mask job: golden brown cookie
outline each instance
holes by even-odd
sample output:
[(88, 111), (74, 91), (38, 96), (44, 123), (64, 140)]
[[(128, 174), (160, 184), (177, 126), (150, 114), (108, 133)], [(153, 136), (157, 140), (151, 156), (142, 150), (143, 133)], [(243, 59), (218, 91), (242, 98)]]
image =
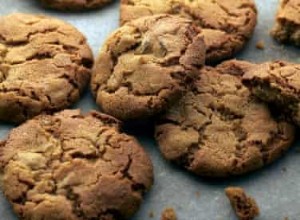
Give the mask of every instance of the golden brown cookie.
[(251, 36), (255, 28), (257, 17), (257, 12), (253, 0), (196, 0), (192, 1), (188, 0), (155, 0), (151, 1), (147, 0), (121, 0), (120, 22), (123, 24), (131, 20), (144, 16), (162, 13), (178, 15), (191, 19), (194, 23), (202, 28), (202, 34), (205, 38), (205, 42), (207, 46), (207, 51), (206, 58), (208, 63), (214, 63), (234, 56), (237, 52), (241, 50), (247, 41)]
[(300, 46), (300, 0), (281, 0), (280, 6), (277, 15), (276, 19), (276, 23), (271, 33), (273, 37), (277, 40), (282, 43), (292, 43), (298, 46)]
[(156, 138), (159, 144), (161, 152), (166, 159), (177, 163), (190, 171), (202, 176), (221, 177), (243, 174), (258, 169), (275, 160), (285, 151), (289, 148), (294, 139), (294, 127), (286, 122), (275, 120), (272, 116), (267, 106), (252, 96), (249, 91), (241, 82), (241, 78), (245, 72), (254, 65), (247, 62), (232, 60), (223, 63), (216, 67), (205, 67), (200, 72), (199, 78), (182, 99), (170, 109), (158, 122), (156, 129)]
[(153, 171), (150, 159), (135, 138), (120, 132), (120, 125), (118, 121), (110, 116), (95, 112), (91, 112), (85, 115), (81, 114), (79, 110), (66, 110), (55, 114), (38, 116), (11, 131), (6, 141), (2, 144), (0, 152), (0, 166), (4, 168), (3, 189), (5, 195), (12, 205), (21, 220), (92, 220), (99, 219), (112, 220), (127, 219), (137, 211), (142, 201), (144, 193), (149, 190), (153, 182)]
[(300, 127), (300, 64), (285, 62), (287, 61), (275, 61), (261, 64), (256, 66), (247, 72), (243, 77), (243, 82), (250, 90), (253, 94), (262, 100), (268, 103), (273, 104), (290, 119), (296, 124)]
[(18, 123), (44, 112), (54, 112), (66, 108), (76, 101), (79, 97), (81, 92), (89, 81), (93, 62), (93, 56), (84, 36), (76, 29), (70, 25), (62, 21), (52, 18), (39, 15), (19, 14), (11, 14), (0, 18), (0, 120), (14, 122)]
[(144, 118), (160, 113), (181, 96), (186, 83), (198, 73), (198, 68), (203, 65), (205, 58), (205, 46), (202, 38), (199, 34), (200, 30), (189, 20), (175, 16), (167, 15), (157, 15), (153, 16), (145, 17), (133, 21), (121, 27), (110, 36), (104, 45), (95, 64), (92, 77), (91, 87), (97, 103), (101, 107), (104, 112), (124, 120)]
[(238, 187), (227, 187), (225, 190), (226, 195), (230, 201), (231, 205), (235, 212), (239, 220), (252, 220), (259, 215), (259, 208), (256, 202), (253, 198), (248, 196), (242, 188)]
[(111, 2), (113, 0), (41, 0), (43, 5), (44, 5), (47, 7), (59, 10), (68, 11), (68, 10), (73, 11), (78, 11), (92, 9), (101, 7)]

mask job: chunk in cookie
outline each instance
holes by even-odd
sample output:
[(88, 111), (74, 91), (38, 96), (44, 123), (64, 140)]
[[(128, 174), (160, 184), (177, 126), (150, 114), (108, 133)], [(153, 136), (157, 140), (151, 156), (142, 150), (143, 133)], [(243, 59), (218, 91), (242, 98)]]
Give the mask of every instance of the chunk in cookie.
[(273, 62), (269, 62), (261, 64), (256, 66), (246, 73), (243, 77), (243, 83), (249, 88), (252, 93), (260, 99), (266, 102), (274, 105), (290, 119), (296, 124), (300, 127), (300, 64), (291, 63), (283, 61), (277, 61)]

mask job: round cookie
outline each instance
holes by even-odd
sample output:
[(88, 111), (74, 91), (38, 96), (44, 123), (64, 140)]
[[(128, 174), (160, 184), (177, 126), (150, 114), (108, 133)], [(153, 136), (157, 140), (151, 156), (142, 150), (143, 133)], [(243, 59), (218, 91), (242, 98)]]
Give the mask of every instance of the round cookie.
[(181, 96), (184, 89), (184, 85), (198, 73), (197, 69), (203, 65), (205, 58), (205, 46), (202, 38), (199, 34), (200, 30), (195, 26), (189, 20), (175, 16), (167, 15), (156, 15), (154, 16), (144, 17), (133, 21), (121, 27), (110, 36), (104, 45), (95, 64), (93, 72), (91, 85), (93, 93), (96, 98), (96, 102), (100, 105), (103, 111), (120, 119), (126, 120), (149, 117), (162, 111)]
[(103, 219), (112, 220), (127, 219), (137, 211), (142, 201), (144, 193), (149, 190), (153, 182), (153, 170), (151, 161), (136, 139), (119, 131), (120, 127), (119, 121), (110, 116), (94, 112), (84, 115), (80, 114), (80, 110), (66, 110), (52, 115), (42, 115), (28, 121), (11, 131), (6, 141), (2, 143), (0, 157), (0, 166), (4, 168), (3, 185), (3, 192), (12, 205), (20, 219), (51, 220), (86, 220)]
[(188, 0), (155, 0), (151, 1), (147, 0), (121, 0), (121, 8), (120, 15), (121, 25), (131, 20), (144, 16), (162, 13), (179, 15), (191, 19), (194, 23), (202, 28), (202, 34), (204, 37), (207, 48), (206, 59), (207, 63), (214, 63), (234, 56), (237, 52), (241, 50), (252, 34), (256, 25), (257, 15), (256, 7), (253, 0), (196, 0), (192, 1)]
[(70, 10), (71, 11), (77, 11), (93, 9), (101, 7), (111, 2), (113, 0), (41, 0), (43, 5), (44, 5), (47, 7), (54, 9), (66, 11)]
[(294, 137), (294, 127), (286, 122), (274, 119), (271, 114), (267, 106), (252, 96), (247, 88), (242, 84), (241, 79), (242, 75), (250, 68), (254, 65), (246, 62), (231, 60), (220, 65), (215, 68), (209, 67), (204, 67), (201, 71), (199, 78), (182, 99), (175, 105), (161, 118), (156, 127), (156, 138), (159, 144), (161, 152), (166, 159), (177, 163), (200, 176), (219, 177), (224, 177), (246, 173), (260, 168), (278, 158), (285, 151), (289, 148), (293, 141)]
[(93, 56), (84, 36), (76, 29), (70, 25), (62, 21), (52, 18), (38, 15), (22, 14), (17, 13), (0, 18), (0, 120), (19, 123), (39, 114), (43, 112), (52, 112), (64, 109), (76, 101), (79, 97), (81, 92), (89, 81), (93, 62)]

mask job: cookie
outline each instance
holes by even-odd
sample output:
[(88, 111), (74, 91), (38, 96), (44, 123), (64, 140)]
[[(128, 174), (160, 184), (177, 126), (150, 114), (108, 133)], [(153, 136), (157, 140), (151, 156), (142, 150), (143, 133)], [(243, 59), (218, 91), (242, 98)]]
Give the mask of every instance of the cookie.
[(264, 101), (275, 105), (290, 119), (296, 124), (300, 127), (300, 64), (291, 63), (283, 61), (276, 61), (272, 62), (269, 62), (256, 66), (247, 72), (243, 77), (243, 82), (250, 90), (253, 94)]
[(227, 187), (225, 190), (226, 195), (228, 198), (239, 220), (252, 220), (259, 215), (259, 208), (255, 200), (251, 197), (247, 196), (247, 195), (243, 189), (239, 187)]
[(65, 11), (69, 11), (67, 10), (74, 11), (78, 11), (92, 9), (98, 8), (103, 6), (111, 2), (113, 0), (41, 0), (42, 4), (47, 7), (54, 9)]
[(282, 43), (292, 43), (298, 46), (300, 46), (300, 9), (299, 11), (300, 5), (300, 1), (298, 0), (281, 0), (280, 6), (277, 15), (276, 19), (276, 23), (271, 33), (272, 36), (278, 41)]
[(11, 131), (7, 139), (1, 146), (0, 165), (4, 168), (3, 189), (5, 195), (12, 205), (20, 219), (50, 220), (86, 220), (103, 219), (112, 220), (127, 219), (135, 213), (141, 204), (144, 193), (151, 187), (153, 180), (153, 171), (150, 159), (135, 138), (120, 132), (120, 125), (118, 121), (110, 116), (95, 112), (91, 112), (85, 115), (81, 114), (79, 110), (66, 110), (55, 114), (37, 116)]
[(294, 127), (283, 121), (275, 120), (267, 106), (252, 96), (247, 88), (242, 84), (241, 77), (248, 70), (255, 65), (241, 61), (232, 60), (223, 63), (216, 67), (204, 67), (200, 72), (199, 79), (196, 80), (184, 97), (167, 112), (158, 122), (156, 128), (156, 138), (160, 147), (161, 152), (166, 159), (175, 162), (184, 167), (188, 170), (200, 176), (219, 177), (224, 177), (243, 174), (260, 168), (278, 158), (285, 151), (289, 148), (293, 141), (294, 137)]
[(184, 85), (194, 77), (198, 72), (198, 68), (203, 65), (205, 58), (205, 46), (202, 38), (199, 34), (200, 30), (189, 20), (175, 16), (167, 15), (153, 15), (155, 16), (144, 17), (133, 21), (121, 27), (112, 34), (105, 43), (95, 64), (92, 76), (91, 87), (97, 103), (101, 107), (104, 112), (123, 120), (128, 120), (142, 118), (146, 118), (161, 112), (181, 96), (184, 90)]
[(0, 18), (0, 120), (19, 123), (24, 121), (43, 112), (54, 112), (65, 108), (69, 106), (79, 98), (80, 94), (89, 81), (93, 62), (93, 56), (84, 36), (76, 29), (70, 25), (54, 18), (39, 15), (21, 14), (17, 13), (6, 16)]
[(178, 15), (191, 19), (198, 26), (202, 27), (202, 35), (204, 36), (207, 47), (206, 59), (207, 63), (215, 63), (234, 56), (237, 52), (241, 50), (252, 34), (256, 25), (257, 15), (256, 6), (252, 0), (196, 0), (192, 1), (188, 0), (157, 0), (153, 1), (145, 0), (121, 0), (120, 23), (123, 24), (136, 18), (148, 15), (163, 13)]

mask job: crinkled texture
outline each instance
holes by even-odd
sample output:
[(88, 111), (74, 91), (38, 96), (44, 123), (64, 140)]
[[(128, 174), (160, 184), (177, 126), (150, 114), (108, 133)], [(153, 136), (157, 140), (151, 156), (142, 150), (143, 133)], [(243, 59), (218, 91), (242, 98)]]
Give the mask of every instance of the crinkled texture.
[(41, 0), (42, 3), (47, 7), (59, 10), (61, 10), (66, 11), (64, 10), (78, 11), (90, 9), (98, 8), (103, 6), (111, 2), (113, 0)]
[(202, 28), (202, 34), (204, 37), (207, 48), (206, 59), (208, 63), (214, 63), (231, 57), (243, 48), (244, 45), (251, 36), (254, 30), (256, 24), (257, 16), (256, 6), (252, 0), (192, 0), (194, 1), (186, 0), (121, 0), (120, 22), (123, 24), (131, 20), (144, 16), (163, 13), (178, 15), (191, 19), (194, 23)]
[(300, 126), (300, 64), (291, 63), (283, 61), (277, 61), (273, 62), (269, 62), (256, 66), (247, 72), (243, 77), (243, 82), (250, 90), (253, 94), (265, 102), (273, 104), (279, 107), (280, 111), (282, 112), (297, 125)]
[(159, 144), (161, 152), (167, 160), (173, 161), (183, 166), (190, 171), (202, 176), (221, 177), (243, 174), (260, 168), (276, 159), (291, 146), (294, 138), (294, 127), (283, 121), (278, 121), (273, 118), (267, 106), (252, 96), (249, 91), (241, 82), (241, 78), (245, 72), (255, 65), (245, 62), (232, 60), (221, 64), (215, 68), (209, 67), (203, 68), (200, 72), (199, 78), (182, 99), (170, 109), (158, 122), (156, 129), (156, 138)]
[(84, 115), (78, 110), (66, 110), (52, 116), (48, 115), (37, 116), (11, 131), (6, 141), (2, 143), (0, 153), (0, 166), (4, 168), (3, 187), (4, 194), (13, 206), (20, 219), (29, 220), (111, 220), (128, 219), (136, 212), (142, 201), (142, 196), (151, 186), (153, 182), (153, 169), (150, 159), (135, 138), (119, 132), (119, 122), (110, 116), (94, 112)]
[(245, 191), (242, 188), (238, 187), (227, 187), (225, 190), (226, 195), (230, 201), (231, 205), (235, 212), (239, 220), (252, 220), (259, 215), (259, 208), (255, 200), (252, 198), (246, 195)]
[(149, 117), (159, 113), (164, 110), (181, 96), (184, 90), (184, 85), (190, 81), (198, 72), (198, 68), (203, 65), (205, 58), (205, 46), (202, 38), (199, 34), (200, 30), (192, 24), (189, 20), (175, 16), (167, 15), (156, 15), (138, 19), (127, 24), (115, 31), (108, 39), (104, 45), (97, 60), (93, 71), (91, 87), (96, 99), (97, 104), (99, 104), (104, 112), (123, 120), (126, 120)]
[(62, 21), (52, 18), (43, 16), (26, 14), (13, 14), (0, 18), (0, 120), (2, 120), (19, 123), (24, 121), (43, 112), (54, 112), (66, 108), (76, 101), (79, 97), (81, 92), (89, 81), (93, 62), (93, 56), (84, 36), (76, 29), (70, 25)]
[(274, 38), (278, 41), (282, 43), (292, 43), (298, 46), (300, 46), (300, 0), (281, 0), (276, 19), (276, 23), (271, 33)]

